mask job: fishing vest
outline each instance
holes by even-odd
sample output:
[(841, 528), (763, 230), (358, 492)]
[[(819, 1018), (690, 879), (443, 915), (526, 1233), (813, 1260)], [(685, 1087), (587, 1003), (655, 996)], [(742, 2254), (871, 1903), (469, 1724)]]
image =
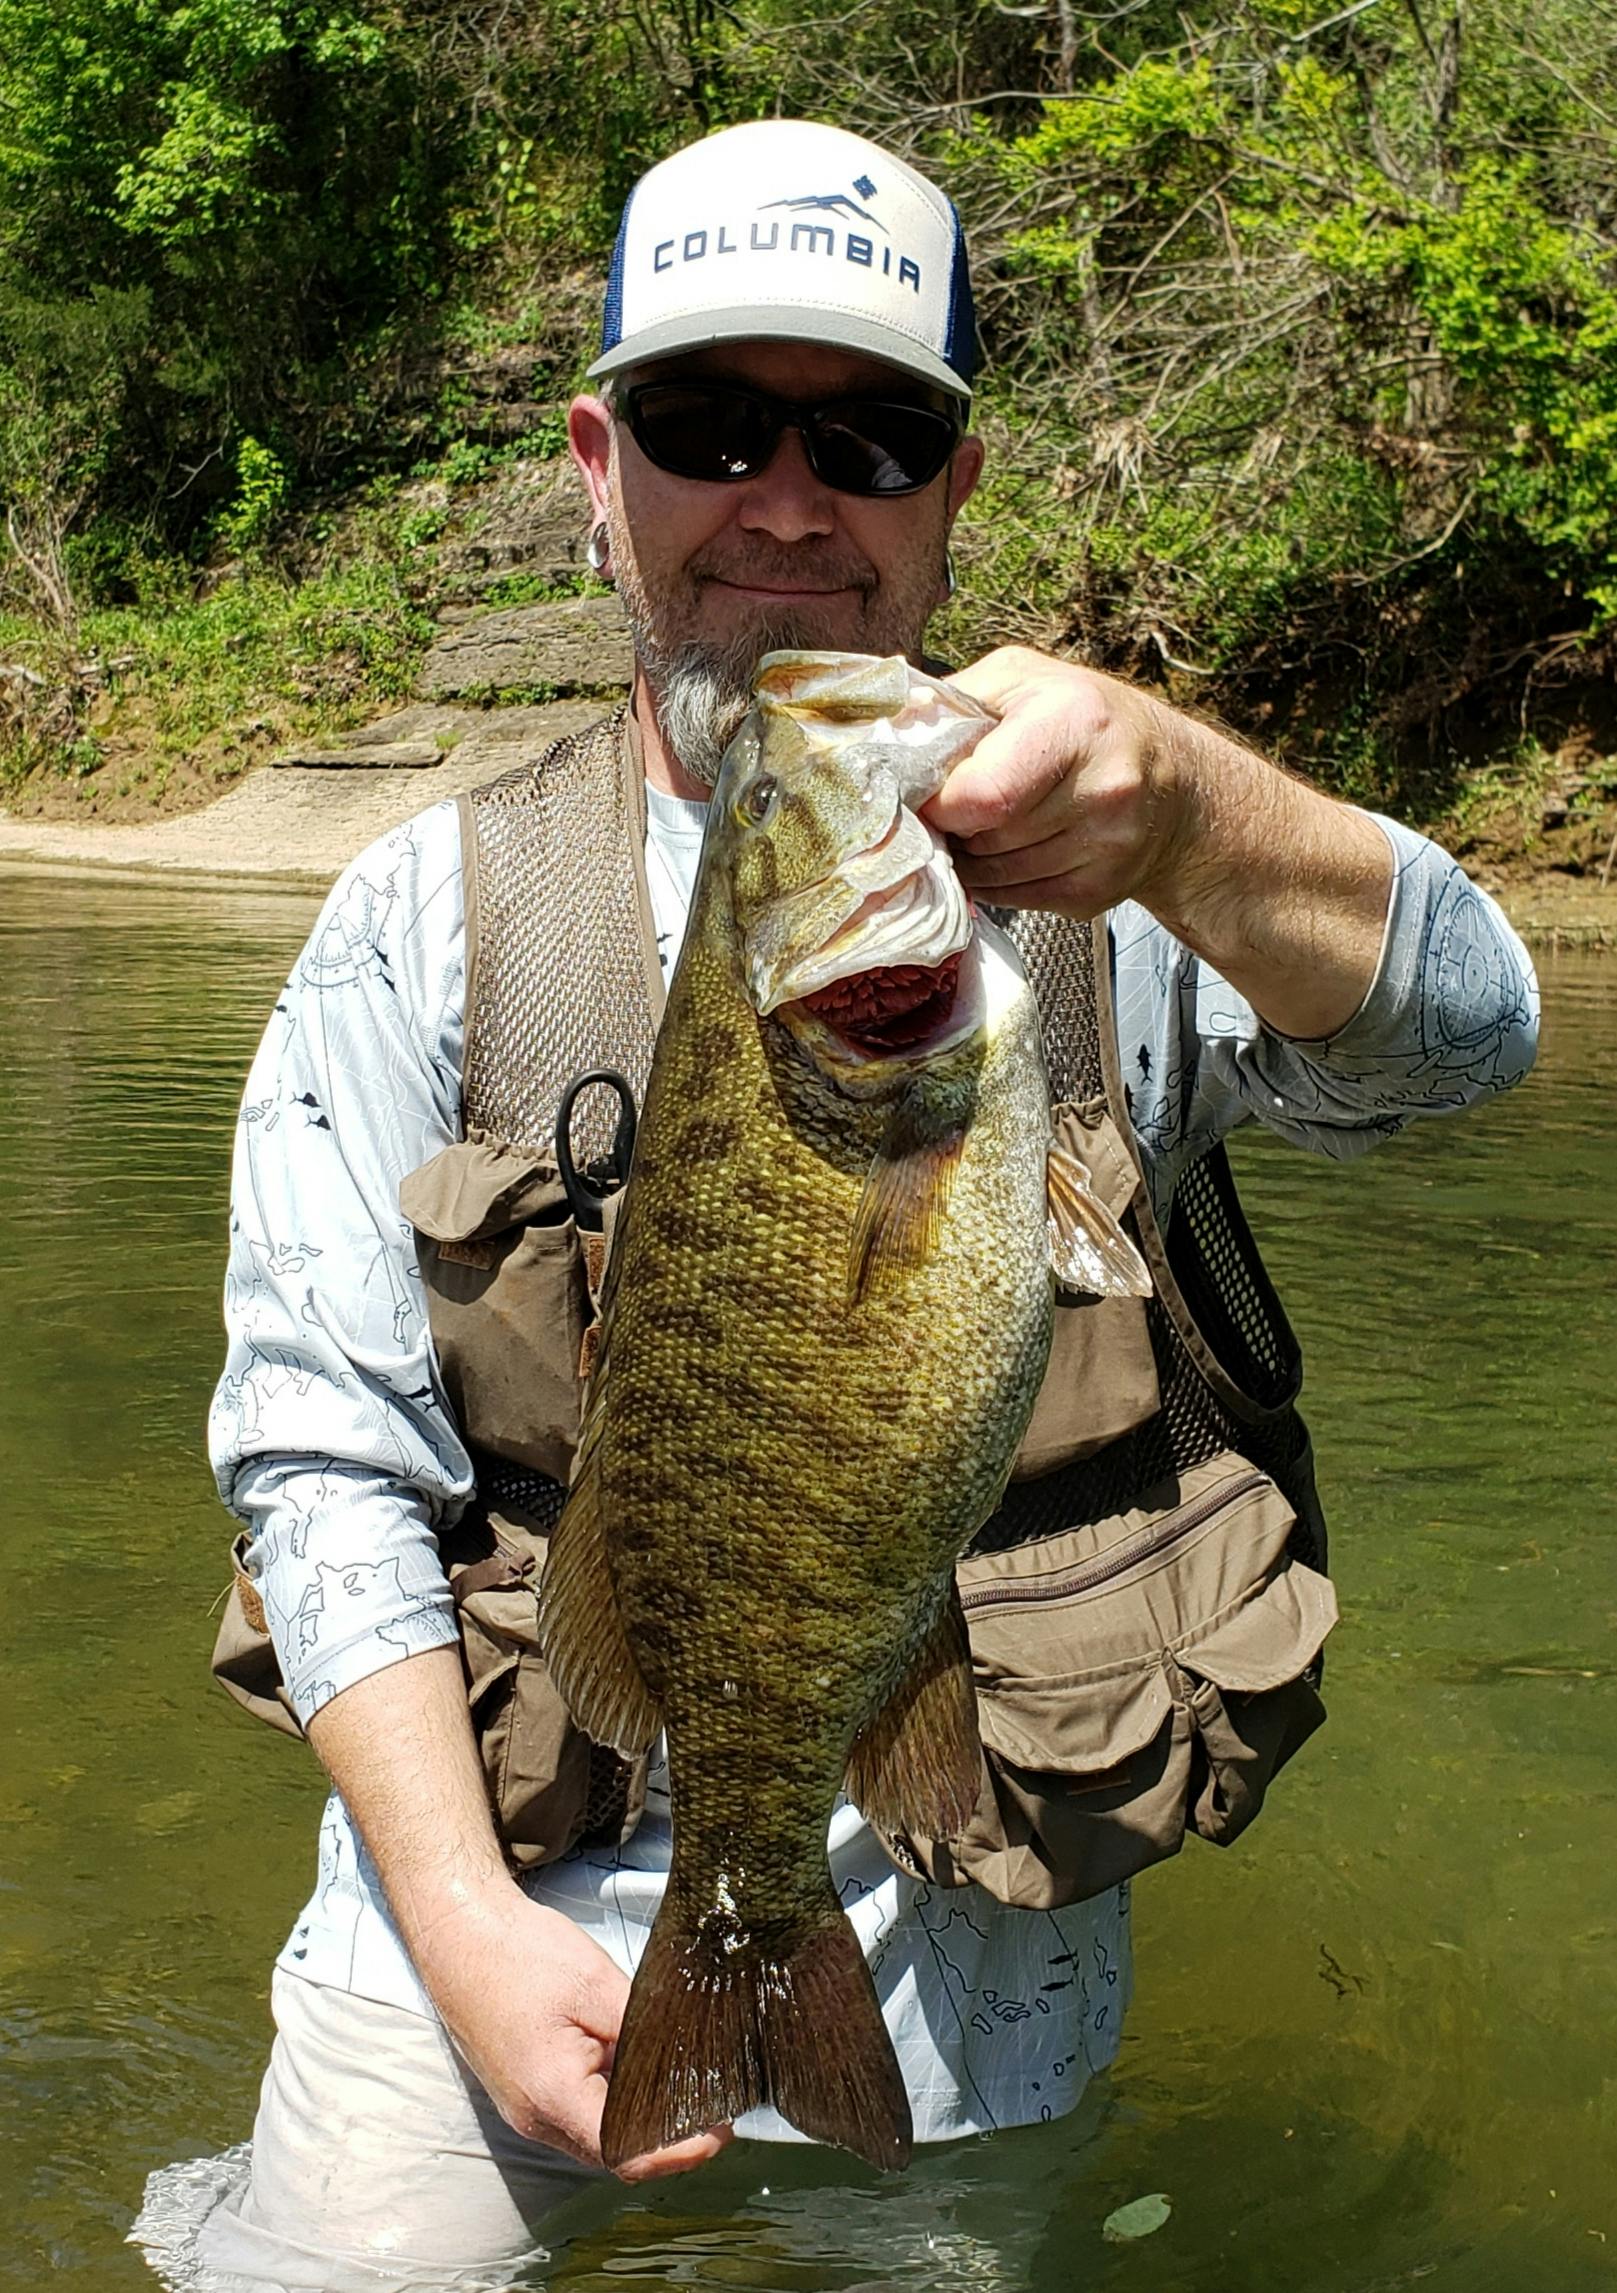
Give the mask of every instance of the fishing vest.
[[(1251, 1822), (1272, 1776), (1321, 1720), (1320, 1649), (1336, 1615), (1308, 1438), (1297, 1408), (1300, 1352), (1241, 1210), (1223, 1147), (1214, 1147), (1183, 1173), (1159, 1225), (1138, 1158), (1118, 1056), (1107, 925), (1016, 911), (995, 917), (1017, 945), (1041, 1012), (1055, 1138), (1081, 1157), (1151, 1269), (1148, 1300), (1058, 1295), (1050, 1362), (1005, 1495), (957, 1568), (974, 1665), (984, 1763), (979, 1803), (965, 1834), (948, 1842), (882, 1834), (898, 1866), (946, 1885), (977, 1881), (1003, 1901), (1040, 1908), (1083, 1899), (1178, 1849), (1188, 1830), (1226, 1844)], [(603, 1236), (578, 1234), (554, 1155), (557, 1105), (576, 1074), (606, 1064), (623, 1072), (642, 1104), (665, 994), (644, 865), (645, 799), (623, 711), (461, 799), (467, 983), (463, 1137), (405, 1180), (399, 1202), (416, 1231), (441, 1384), (474, 1459), (478, 1498), (443, 1547), (461, 1627), (472, 1712), (507, 1853), (518, 1867), (629, 1836), (643, 1807), (646, 1769), (591, 1743), (569, 1718), (538, 1653), (536, 1591), (548, 1539), (565, 1501), (618, 1197), (608, 1198)], [(616, 1109), (601, 1092), (579, 1102), (571, 1138), (579, 1165), (609, 1148)], [(285, 1692), (250, 1693), (216, 1652), (215, 1668), (240, 1699), (287, 1724)], [(241, 1568), (220, 1645), (240, 1634)]]

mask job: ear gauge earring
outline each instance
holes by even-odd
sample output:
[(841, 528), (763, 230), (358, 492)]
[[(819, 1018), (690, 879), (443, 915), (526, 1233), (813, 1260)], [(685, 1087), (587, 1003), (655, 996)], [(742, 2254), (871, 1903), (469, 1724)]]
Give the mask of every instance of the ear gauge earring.
[(590, 570), (599, 577), (606, 575), (610, 561), (610, 548), (606, 524), (602, 520), (593, 527), (586, 542), (584, 554)]
[(957, 592), (959, 584), (957, 568), (952, 549), (946, 549), (945, 583), (945, 601), (952, 599)]

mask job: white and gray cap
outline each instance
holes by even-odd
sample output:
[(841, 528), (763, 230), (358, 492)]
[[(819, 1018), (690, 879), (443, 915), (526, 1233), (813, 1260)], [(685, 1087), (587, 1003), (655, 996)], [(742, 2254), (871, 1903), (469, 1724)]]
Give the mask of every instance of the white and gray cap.
[(858, 136), (825, 123), (769, 119), (725, 129), (669, 157), (640, 179), (625, 204), (606, 293), (601, 353), (588, 373), (602, 379), (644, 361), (749, 338), (808, 341), (869, 355), (963, 398), (969, 397), (977, 360), (977, 336), (964, 237), (953, 202), (915, 170)]

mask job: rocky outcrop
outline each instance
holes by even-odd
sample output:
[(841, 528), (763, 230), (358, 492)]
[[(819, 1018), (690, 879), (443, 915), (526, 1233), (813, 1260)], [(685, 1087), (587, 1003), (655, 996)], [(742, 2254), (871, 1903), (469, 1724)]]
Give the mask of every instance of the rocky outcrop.
[(417, 681), (417, 691), (426, 698), (437, 699), (538, 687), (557, 693), (609, 693), (627, 688), (632, 668), (630, 641), (615, 597), (574, 599), (487, 612), (442, 634), (426, 658)]
[(435, 556), (432, 578), (435, 595), (448, 604), (473, 601), (498, 583), (522, 575), (561, 589), (576, 584), (586, 572), (584, 549), (588, 518), (579, 483), (569, 464), (520, 463), (483, 490), (468, 530), (444, 542)]

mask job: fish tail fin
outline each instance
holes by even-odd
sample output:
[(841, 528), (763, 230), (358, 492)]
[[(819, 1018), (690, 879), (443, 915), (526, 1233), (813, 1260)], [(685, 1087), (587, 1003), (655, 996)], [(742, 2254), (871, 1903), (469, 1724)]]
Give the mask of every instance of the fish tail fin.
[(610, 2076), (602, 2128), (602, 2153), (609, 2168), (702, 2131), (733, 2122), (747, 2109), (770, 2103), (805, 2136), (848, 2149), (881, 2169), (907, 2165), (912, 2147), (912, 2117), (899, 2068), (858, 1938), (828, 1885), (824, 1916), (783, 1940), (778, 1955), (731, 1949), (678, 1920), (672, 1892), (658, 1916), (630, 1994)]

